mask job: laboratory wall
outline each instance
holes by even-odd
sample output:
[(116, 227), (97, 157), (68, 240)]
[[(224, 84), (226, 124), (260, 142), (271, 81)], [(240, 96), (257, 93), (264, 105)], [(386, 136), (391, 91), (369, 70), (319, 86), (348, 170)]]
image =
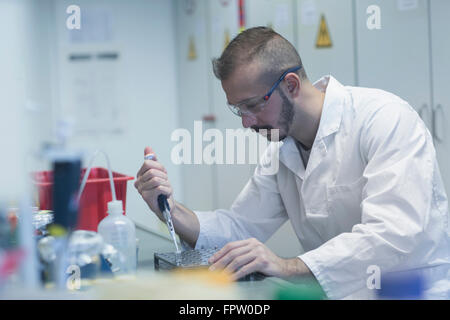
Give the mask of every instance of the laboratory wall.
[[(174, 166), (170, 160), (171, 134), (178, 126), (178, 110), (177, 99), (178, 85), (176, 71), (175, 22), (173, 2), (164, 0), (135, 0), (131, 1), (113, 0), (81, 1), (76, 3), (82, 10), (82, 21), (83, 27), (79, 30), (70, 30), (65, 27), (68, 15), (64, 12), (73, 1), (54, 1), (56, 40), (56, 59), (58, 66), (58, 106), (55, 111), (56, 117), (72, 124), (73, 134), (70, 139), (70, 147), (85, 152), (84, 162), (86, 166), (93, 152), (97, 149), (104, 151), (110, 158), (113, 171), (135, 177), (143, 162), (145, 146), (151, 146), (166, 168), (177, 196), (183, 198), (180, 167)], [(134, 181), (129, 181), (127, 193), (127, 215), (133, 219), (135, 223), (153, 231), (166, 233), (166, 229), (148, 208), (133, 185)], [(106, 167), (106, 160), (101, 155), (94, 160), (94, 166)]]
[[(178, 89), (176, 61), (175, 14), (173, 2), (164, 0), (102, 1), (79, 1), (75, 4), (82, 8), (81, 23), (85, 28), (71, 30), (67, 25), (72, 1), (48, 0), (0, 0), (2, 65), (0, 74), (2, 92), (0, 96), (2, 112), (2, 150), (9, 150), (10, 157), (3, 157), (1, 164), (3, 186), (0, 200), (13, 206), (17, 205), (17, 194), (28, 190), (34, 203), (38, 198), (30, 186), (29, 173), (48, 169), (52, 166), (45, 149), (65, 136), (68, 149), (81, 152), (85, 167), (95, 150), (99, 149), (108, 155), (113, 171), (134, 177), (142, 164), (145, 146), (151, 146), (167, 169), (177, 197), (184, 198), (181, 183), (181, 169), (170, 162), (171, 134), (179, 125), (177, 97)], [(143, 229), (167, 235), (166, 229), (148, 208), (130, 181), (127, 190), (127, 214)], [(106, 167), (106, 160), (101, 155), (94, 160), (94, 166)]]
[[(229, 207), (252, 175), (256, 164), (207, 164), (203, 162), (177, 165), (172, 158), (172, 151), (177, 142), (171, 136), (180, 129), (187, 129), (191, 136), (193, 149), (195, 139), (200, 139), (200, 149), (208, 144), (203, 135), (207, 129), (217, 129), (225, 135), (225, 130), (242, 128), (241, 120), (229, 111), (221, 84), (213, 75), (211, 60), (220, 55), (226, 46), (242, 29), (262, 25), (272, 27), (295, 45), (299, 52), (310, 80), (314, 81), (329, 73), (345, 85), (381, 88), (395, 93), (410, 103), (423, 119), (433, 137), (441, 172), (448, 192), (450, 189), (450, 141), (449, 116), (450, 98), (448, 82), (445, 78), (450, 72), (450, 26), (447, 20), (450, 4), (448, 0), (119, 0), (80, 0), (75, 3), (82, 9), (82, 29), (67, 28), (67, 8), (74, 3), (70, 0), (0, 0), (0, 64), (1, 150), (9, 150), (9, 157), (2, 157), (0, 168), (3, 183), (0, 201), (9, 201), (26, 188), (26, 178), (29, 172), (48, 168), (49, 164), (42, 153), (45, 145), (54, 142), (63, 123), (69, 148), (83, 152), (83, 165), (87, 164), (96, 148), (107, 153), (114, 171), (134, 177), (142, 164), (145, 146), (151, 146), (167, 170), (177, 200), (193, 210), (210, 210)], [(150, 211), (130, 181), (127, 190), (127, 215), (133, 219), (138, 227), (142, 257), (151, 259), (151, 253), (158, 248), (170, 248), (166, 228)], [(288, 221), (266, 244), (281, 256), (295, 256), (303, 250)], [(98, 157), (94, 166), (106, 167), (105, 159)]]

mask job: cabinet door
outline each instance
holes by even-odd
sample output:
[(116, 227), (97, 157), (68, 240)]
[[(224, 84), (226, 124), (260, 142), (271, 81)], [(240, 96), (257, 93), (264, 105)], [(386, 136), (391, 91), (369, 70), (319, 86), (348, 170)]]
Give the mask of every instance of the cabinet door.
[(430, 0), (431, 20), (432, 53), (433, 75), (433, 94), (434, 92), (433, 102), (434, 128), (433, 126), (434, 140), (440, 169), (446, 188), (448, 196), (450, 190), (450, 96), (449, 91), (450, 87), (448, 79), (450, 72), (450, 39), (449, 35), (450, 29), (450, 24), (448, 18), (450, 11), (450, 1), (446, 0)]
[(246, 28), (261, 26), (271, 27), (275, 31), (294, 44), (295, 39), (294, 32), (294, 19), (295, 11), (294, 9), (295, 1), (291, 0), (245, 0), (245, 22)]
[[(245, 0), (245, 6), (246, 28), (258, 26), (266, 26), (270, 27), (289, 41), (295, 46), (296, 45), (295, 26), (296, 2), (292, 0)], [(284, 257), (291, 257), (300, 254), (303, 250), (300, 245), (297, 237), (290, 222), (288, 220), (265, 244), (278, 255)]]
[[(378, 0), (356, 0), (358, 69), (359, 85), (365, 87), (374, 87), (386, 90), (399, 96), (411, 104), (422, 116), (431, 131), (430, 112), (431, 91), (430, 87), (430, 63), (428, 9), (428, 0), (417, 0), (417, 6), (406, 6), (406, 1)], [(367, 21), (370, 16), (367, 12), (367, 8), (372, 5), (376, 5), (380, 8), (381, 20), (381, 29), (368, 30)]]
[[(211, 90), (213, 113), (215, 117), (214, 128), (219, 129), (223, 138), (223, 164), (218, 164), (214, 165), (214, 188), (216, 204), (216, 208), (229, 208), (249, 179), (253, 173), (254, 165), (246, 164), (237, 164), (236, 152), (233, 162), (227, 163), (226, 155), (226, 143), (230, 142), (226, 135), (227, 130), (231, 130), (242, 129), (241, 118), (237, 117), (229, 110), (225, 93), (220, 82), (214, 75), (211, 63), (208, 66), (208, 72), (212, 90)], [(209, 0), (210, 29), (211, 30), (209, 43), (210, 59), (220, 57), (228, 41), (233, 39), (239, 32), (239, 0)]]
[[(297, 45), (301, 58), (310, 81), (314, 82), (323, 76), (331, 74), (333, 76), (344, 85), (355, 85), (355, 62), (353, 8), (351, 0), (297, 0), (297, 18), (298, 24), (297, 41)], [(331, 47), (317, 46), (320, 28), (323, 16), (331, 43)]]
[(176, 2), (177, 26), (177, 55), (179, 75), (179, 107), (181, 128), (187, 129), (191, 135), (191, 165), (182, 165), (184, 204), (192, 209), (201, 210), (208, 210), (213, 209), (213, 167), (203, 164), (194, 164), (194, 152), (202, 152), (202, 150), (195, 150), (194, 143), (195, 139), (202, 141), (203, 131), (207, 129), (207, 125), (202, 123), (202, 132), (194, 132), (194, 121), (202, 121), (203, 116), (209, 112), (210, 101), (208, 93), (210, 89), (208, 81), (209, 63), (207, 44), (207, 0), (181, 0)]

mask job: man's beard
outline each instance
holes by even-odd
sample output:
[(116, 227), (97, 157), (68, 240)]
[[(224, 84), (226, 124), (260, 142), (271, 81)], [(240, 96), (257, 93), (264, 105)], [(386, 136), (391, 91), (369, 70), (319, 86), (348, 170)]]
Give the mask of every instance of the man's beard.
[[(288, 134), (293, 121), (294, 115), (294, 107), (292, 103), (288, 99), (286, 95), (281, 90), (277, 89), (282, 99), (282, 108), (278, 122), (278, 127), (281, 129), (274, 129), (272, 125), (260, 126), (252, 126), (251, 128), (257, 132), (261, 130), (267, 130), (266, 137), (269, 141), (281, 141), (285, 139)], [(271, 130), (277, 130), (279, 134), (274, 134), (276, 133)], [(280, 134), (281, 131), (285, 133), (281, 137)]]
[(280, 140), (284, 140), (287, 136), (290, 130), (294, 117), (295, 112), (293, 104), (291, 103), (287, 97), (282, 91), (280, 88), (278, 91), (283, 101), (282, 105), (282, 109), (280, 115), (280, 117), (278, 123), (279, 128), (280, 126), (280, 131), (283, 130), (285, 134), (282, 136), (280, 136)]

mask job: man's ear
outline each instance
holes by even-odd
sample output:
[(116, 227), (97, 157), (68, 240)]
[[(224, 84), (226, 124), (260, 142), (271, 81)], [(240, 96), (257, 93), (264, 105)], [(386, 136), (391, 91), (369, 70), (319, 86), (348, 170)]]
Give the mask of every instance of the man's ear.
[(301, 86), (301, 82), (298, 75), (294, 73), (290, 73), (285, 77), (284, 81), (286, 82), (286, 86), (288, 90), (288, 92), (292, 97), (297, 96), (300, 92)]

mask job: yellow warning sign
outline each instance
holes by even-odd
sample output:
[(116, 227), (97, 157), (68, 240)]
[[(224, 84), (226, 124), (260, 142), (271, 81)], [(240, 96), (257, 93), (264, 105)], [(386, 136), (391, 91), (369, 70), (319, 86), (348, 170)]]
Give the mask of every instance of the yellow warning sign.
[(327, 25), (326, 20), (324, 15), (321, 16), (319, 31), (317, 38), (316, 45), (317, 48), (328, 48), (332, 47), (332, 43), (330, 33)]
[(229, 45), (230, 41), (230, 34), (228, 29), (226, 29), (225, 32), (224, 41), (224, 45), (223, 49), (225, 50), (225, 48)]
[(192, 35), (189, 40), (189, 48), (188, 59), (191, 60), (195, 60), (197, 57), (196, 49), (195, 45), (194, 38)]

